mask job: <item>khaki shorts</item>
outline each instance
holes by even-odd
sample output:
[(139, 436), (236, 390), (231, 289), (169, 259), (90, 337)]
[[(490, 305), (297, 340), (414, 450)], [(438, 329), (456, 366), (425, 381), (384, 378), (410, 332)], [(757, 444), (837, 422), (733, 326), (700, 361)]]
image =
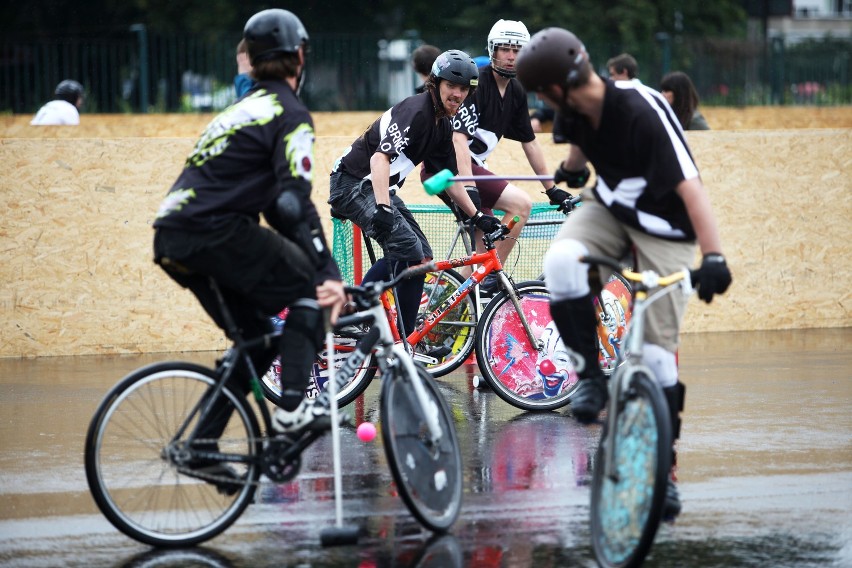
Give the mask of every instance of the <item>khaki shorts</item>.
[[(596, 200), (589, 189), (583, 193), (583, 204), (574, 211), (562, 226), (554, 241), (571, 238), (583, 243), (592, 255), (603, 255), (621, 259), (631, 253), (631, 245), (636, 261), (635, 270), (652, 270), (664, 276), (690, 266), (694, 263), (697, 244), (693, 241), (672, 241), (649, 235), (620, 222), (601, 204)], [(672, 352), (676, 352), (679, 341), (679, 330), (689, 297), (677, 292), (672, 292), (652, 304), (647, 313), (645, 333), (646, 342), (658, 345)], [(612, 270), (600, 266), (601, 283), (589, 282), (592, 288), (597, 289), (610, 277)]]

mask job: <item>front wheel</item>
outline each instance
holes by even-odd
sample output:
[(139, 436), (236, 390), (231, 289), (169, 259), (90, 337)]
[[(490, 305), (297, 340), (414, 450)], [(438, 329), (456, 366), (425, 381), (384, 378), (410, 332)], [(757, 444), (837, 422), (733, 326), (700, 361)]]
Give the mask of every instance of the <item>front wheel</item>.
[(516, 285), (520, 306), (536, 340), (535, 344), (531, 343), (513, 302), (507, 291), (502, 291), (493, 298), (485, 308), (478, 324), (476, 335), (476, 354), (479, 367), (483, 377), (499, 397), (513, 406), (525, 410), (538, 411), (553, 410), (567, 405), (570, 394), (575, 390), (578, 379), (568, 352), (552, 319), (549, 306), (550, 294), (542, 281), (527, 281)]
[[(451, 413), (434, 380), (425, 369), (417, 365), (418, 375), (426, 393), (426, 408), (421, 407), (411, 378), (399, 373), (384, 376), (381, 399), (382, 437), (389, 465), (400, 495), (416, 519), (425, 527), (437, 532), (446, 532), (452, 525), (460, 513), (462, 494), (462, 461), (458, 439)], [(432, 439), (425, 417), (426, 411), (436, 417), (441, 434), (437, 441)]]
[[(136, 370), (113, 387), (99, 406), (89, 426), (85, 444), (85, 468), (90, 491), (101, 512), (120, 531), (139, 542), (160, 547), (180, 547), (194, 545), (214, 537), (230, 526), (251, 502), (260, 472), (258, 455), (261, 450), (260, 433), (256, 417), (244, 399), (226, 388), (222, 389), (218, 411), (210, 417), (220, 425), (221, 435), (205, 439), (197, 439), (191, 448), (181, 442), (196, 426), (199, 405), (216, 381), (214, 372), (199, 365), (166, 361)], [(241, 456), (241, 462), (218, 463), (218, 475), (228, 472), (233, 483), (216, 483), (216, 476), (202, 476), (186, 463), (191, 449)]]
[[(640, 566), (650, 550), (662, 516), (672, 451), (671, 428), (667, 404), (660, 389), (652, 379), (642, 371), (637, 371), (633, 375), (619, 405), (614, 431), (610, 432), (608, 426), (602, 435), (595, 462), (591, 493), (591, 532), (594, 551), (599, 564), (605, 568), (623, 568)], [(605, 472), (608, 456), (607, 449), (610, 444), (615, 444), (613, 475), (608, 477)], [(619, 380), (617, 371), (613, 380)]]

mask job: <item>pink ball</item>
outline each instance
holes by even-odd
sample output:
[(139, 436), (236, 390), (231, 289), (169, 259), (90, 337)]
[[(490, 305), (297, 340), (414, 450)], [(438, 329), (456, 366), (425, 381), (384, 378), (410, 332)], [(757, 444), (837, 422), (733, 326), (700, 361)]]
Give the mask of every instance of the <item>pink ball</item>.
[(377, 433), (376, 428), (374, 424), (370, 422), (362, 422), (357, 428), (357, 435), (360, 440), (364, 442), (371, 442), (375, 438)]

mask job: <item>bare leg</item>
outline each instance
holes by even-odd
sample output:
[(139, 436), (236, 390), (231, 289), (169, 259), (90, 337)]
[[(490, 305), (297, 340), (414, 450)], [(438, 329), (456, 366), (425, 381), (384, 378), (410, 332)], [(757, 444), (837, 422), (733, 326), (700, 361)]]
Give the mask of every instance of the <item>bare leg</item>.
[(527, 192), (511, 184), (508, 184), (495, 204), (495, 208), (505, 211), (505, 215), (501, 221), (507, 225), (514, 216), (518, 216), (520, 220), (515, 226), (509, 234), (509, 238), (497, 243), (496, 248), (498, 254), (501, 260), (505, 262), (508, 258), (514, 245), (530, 215), (532, 206), (532, 201)]

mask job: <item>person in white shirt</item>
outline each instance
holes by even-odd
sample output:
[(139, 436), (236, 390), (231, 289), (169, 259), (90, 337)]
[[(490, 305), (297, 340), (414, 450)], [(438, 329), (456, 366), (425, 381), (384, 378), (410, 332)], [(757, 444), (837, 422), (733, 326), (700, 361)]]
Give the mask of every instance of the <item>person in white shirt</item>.
[(78, 81), (68, 79), (61, 82), (56, 86), (54, 99), (41, 107), (30, 124), (35, 125), (80, 125), (79, 110), (84, 100), (84, 89)]

